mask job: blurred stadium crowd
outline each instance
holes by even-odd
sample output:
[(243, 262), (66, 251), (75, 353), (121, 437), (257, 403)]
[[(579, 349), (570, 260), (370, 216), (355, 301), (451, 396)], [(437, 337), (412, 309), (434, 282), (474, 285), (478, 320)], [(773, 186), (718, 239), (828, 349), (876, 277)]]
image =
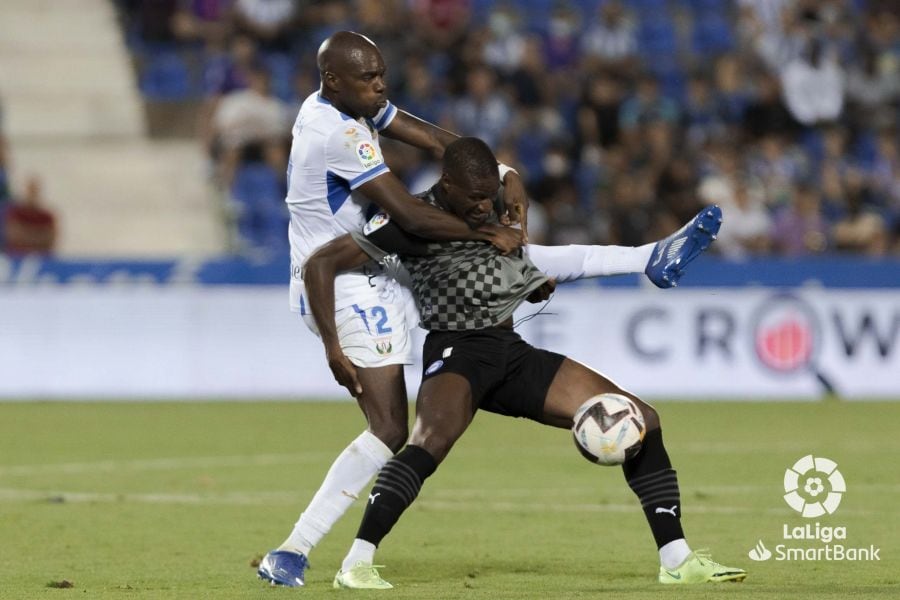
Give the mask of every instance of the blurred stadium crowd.
[[(148, 104), (198, 106), (196, 133), (207, 147), (215, 179), (237, 207), (235, 225), (245, 249), (285, 252), (284, 179), (292, 122), (301, 101), (319, 86), (314, 54), (321, 40), (337, 30), (350, 29), (371, 36), (385, 56), (392, 103), (455, 132), (485, 138), (503, 162), (518, 167), (533, 198), (528, 227), (535, 242), (643, 244), (671, 231), (706, 203), (722, 204), (727, 219), (716, 250), (729, 257), (765, 254), (797, 256), (839, 251), (871, 255), (900, 255), (900, 156), (897, 125), (900, 112), (900, 6), (892, 0), (531, 0), (116, 0), (141, 89)], [(387, 142), (384, 148), (391, 168), (416, 192), (438, 177), (434, 163), (417, 151)]]

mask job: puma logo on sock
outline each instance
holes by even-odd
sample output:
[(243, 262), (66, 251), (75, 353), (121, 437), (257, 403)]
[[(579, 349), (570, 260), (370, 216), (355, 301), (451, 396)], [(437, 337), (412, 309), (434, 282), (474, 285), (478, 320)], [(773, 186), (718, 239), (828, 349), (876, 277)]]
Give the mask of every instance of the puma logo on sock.
[(676, 512), (675, 512), (679, 505), (674, 505), (669, 509), (662, 507), (657, 507), (655, 510), (655, 514), (670, 513), (673, 517), (677, 517)]

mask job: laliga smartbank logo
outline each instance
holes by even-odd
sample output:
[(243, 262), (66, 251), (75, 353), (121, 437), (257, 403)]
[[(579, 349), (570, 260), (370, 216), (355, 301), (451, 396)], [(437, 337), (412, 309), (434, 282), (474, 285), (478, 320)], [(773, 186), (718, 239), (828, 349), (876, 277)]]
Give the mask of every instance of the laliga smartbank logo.
[[(761, 538), (748, 554), (753, 561), (765, 561), (774, 557), (776, 561), (847, 561), (880, 560), (880, 548), (870, 545), (866, 547), (848, 546), (835, 540), (847, 540), (848, 533), (846, 525), (824, 525), (817, 521), (813, 524), (808, 521), (801, 525), (783, 524), (781, 535), (785, 543), (779, 543), (774, 546), (773, 551), (766, 547)], [(834, 460), (808, 455), (797, 460), (784, 474), (784, 501), (803, 518), (810, 519), (830, 515), (836, 512), (847, 489), (846, 483)]]
[[(843, 494), (846, 490), (845, 481), (835, 462), (826, 458), (808, 455), (798, 460), (794, 465), (785, 471), (784, 478), (785, 500), (789, 506), (807, 518), (813, 518), (834, 513), (840, 504)], [(826, 482), (829, 487), (826, 492)]]

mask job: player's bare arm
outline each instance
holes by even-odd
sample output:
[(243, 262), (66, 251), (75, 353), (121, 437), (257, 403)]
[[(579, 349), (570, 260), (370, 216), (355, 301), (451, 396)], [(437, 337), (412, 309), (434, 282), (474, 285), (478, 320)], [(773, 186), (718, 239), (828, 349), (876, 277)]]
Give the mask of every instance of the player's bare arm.
[(410, 195), (403, 184), (392, 174), (388, 172), (360, 186), (359, 190), (367, 197), (384, 209), (397, 224), (409, 233), (423, 238), (441, 241), (452, 240), (469, 240), (488, 241), (505, 254), (522, 246), (524, 242), (521, 231), (502, 226), (486, 225), (473, 229), (462, 220), (445, 211), (440, 210)]
[(343, 235), (322, 246), (310, 256), (303, 268), (303, 276), (312, 314), (324, 345), (329, 366), (337, 382), (346, 388), (355, 397), (359, 397), (363, 391), (357, 375), (356, 368), (345, 355), (340, 345), (335, 322), (335, 292), (334, 281), (337, 273), (361, 266), (370, 260), (368, 256), (353, 240), (350, 235)]
[(446, 146), (456, 140), (459, 136), (402, 110), (398, 110), (396, 115), (389, 125), (381, 133), (387, 137), (400, 141), (427, 151), (432, 155), (435, 160), (441, 160)]
[[(459, 136), (402, 110), (398, 110), (390, 125), (381, 131), (386, 137), (400, 141), (430, 152), (435, 159), (441, 159), (447, 145), (459, 138)], [(524, 238), (527, 244), (526, 220), (528, 201), (527, 194), (521, 178), (516, 171), (510, 169), (504, 173), (501, 179), (505, 186), (504, 201), (506, 212), (501, 217), (501, 223), (505, 225), (521, 223)]]

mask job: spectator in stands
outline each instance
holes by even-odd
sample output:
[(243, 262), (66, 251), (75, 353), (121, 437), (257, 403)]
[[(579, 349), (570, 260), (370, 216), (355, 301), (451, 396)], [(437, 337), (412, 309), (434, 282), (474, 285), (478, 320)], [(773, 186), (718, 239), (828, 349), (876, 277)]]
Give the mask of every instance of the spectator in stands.
[(544, 56), (545, 62), (549, 68), (547, 75), (561, 83), (567, 81), (567, 77), (578, 61), (579, 41), (579, 14), (566, 0), (558, 0), (553, 6), (549, 19), (542, 24), (540, 31), (543, 40)]
[(528, 111), (542, 107), (553, 107), (554, 90), (551, 80), (546, 77), (547, 67), (543, 54), (540, 36), (533, 35), (525, 38), (522, 57), (517, 66), (509, 76), (507, 80), (511, 96), (519, 108)]
[(521, 13), (511, 5), (507, 4), (500, 4), (492, 9), (488, 17), (486, 37), (482, 53), (483, 62), (504, 76), (509, 76), (520, 66), (525, 50), (526, 38), (521, 26)]
[(807, 159), (798, 148), (790, 143), (790, 137), (776, 134), (769, 134), (760, 140), (756, 147), (749, 157), (748, 166), (750, 174), (764, 182), (767, 205), (771, 208), (776, 207), (789, 203), (792, 199), (794, 187), (809, 176), (809, 168)]
[[(756, 6), (743, 13), (745, 17), (749, 14), (755, 12), (757, 16), (765, 14), (764, 20), (755, 27), (742, 28), (744, 32), (749, 32), (751, 37), (748, 41), (758, 56), (772, 73), (779, 73), (784, 66), (799, 57), (815, 32), (815, 18), (809, 18), (814, 14), (803, 10), (795, 0), (774, 0), (774, 2), (759, 2), (755, 0), (748, 0)], [(774, 4), (771, 10), (765, 11), (765, 4)], [(764, 9), (764, 13), (759, 12), (760, 7)]]
[(4, 221), (4, 235), (0, 237), (4, 240), (6, 252), (12, 255), (41, 254), (49, 254), (53, 252), (57, 239), (57, 227), (55, 214), (46, 207), (43, 199), (40, 179), (36, 176), (31, 176), (27, 179), (24, 191), (13, 203), (6, 207)]
[(780, 254), (786, 256), (805, 256), (824, 253), (830, 246), (829, 226), (822, 213), (819, 192), (812, 186), (805, 183), (797, 187), (788, 203), (775, 212), (772, 234), (773, 248)]
[[(655, 191), (660, 207), (673, 216), (675, 221), (679, 222), (683, 220), (684, 215), (688, 215), (688, 219), (702, 208), (702, 204), (697, 194), (698, 186), (697, 176), (691, 156), (686, 154), (675, 154), (663, 169), (656, 182)], [(710, 204), (718, 203), (714, 199)]]
[(271, 94), (269, 72), (258, 63), (249, 70), (249, 87), (226, 94), (218, 105), (213, 116), (213, 132), (220, 148), (218, 168), (221, 183), (229, 187), (239, 163), (261, 158), (277, 173), (284, 173), (287, 163), (285, 132), (290, 131), (291, 117), (285, 104)]
[(740, 258), (767, 253), (771, 247), (770, 233), (774, 225), (764, 202), (764, 194), (762, 188), (750, 178), (738, 177), (724, 188), (715, 192), (711, 189), (701, 189), (701, 195), (707, 203), (717, 202), (723, 210), (723, 219), (727, 219), (728, 226), (720, 230), (717, 242), (718, 251), (724, 256), (732, 258)]
[(860, 59), (851, 65), (847, 78), (847, 94), (849, 106), (856, 123), (873, 128), (890, 125), (896, 118), (896, 105), (900, 95), (900, 61), (886, 53), (879, 53), (872, 45), (867, 43), (862, 47)]
[(293, 41), (293, 30), (297, 17), (297, 0), (234, 0), (233, 20), (235, 29), (253, 38), (265, 52), (288, 52), (292, 49)]
[(456, 131), (463, 135), (477, 135), (493, 148), (499, 146), (503, 136), (508, 133), (508, 129), (511, 119), (512, 108), (507, 100), (497, 89), (495, 74), (485, 65), (474, 65), (466, 76), (466, 93), (455, 101), (451, 108), (452, 116)]
[(792, 135), (798, 128), (798, 124), (785, 105), (781, 97), (781, 85), (777, 77), (768, 73), (760, 73), (756, 79), (757, 85), (744, 112), (742, 127), (745, 134), (750, 140), (759, 139), (771, 134), (786, 135)]
[(873, 193), (880, 197), (894, 220), (900, 223), (900, 150), (898, 150), (897, 129), (884, 129), (878, 133), (875, 154), (867, 174)]
[(651, 74), (644, 74), (637, 83), (635, 93), (622, 104), (620, 115), (620, 126), (622, 130), (633, 131), (640, 126), (659, 121), (670, 123), (676, 123), (679, 118), (679, 107), (672, 99), (662, 95), (658, 81)]
[(136, 32), (141, 43), (145, 45), (159, 45), (168, 44), (176, 40), (173, 29), (173, 22), (178, 6), (178, 0), (133, 1), (133, 24), (136, 28)]
[(442, 52), (457, 48), (466, 37), (471, 18), (471, 2), (467, 0), (418, 0), (412, 3), (411, 13), (413, 24), (413, 29), (417, 34), (422, 46)]
[(890, 248), (888, 225), (880, 214), (866, 205), (864, 200), (867, 190), (860, 186), (851, 186), (847, 199), (847, 210), (845, 216), (834, 225), (832, 232), (835, 248), (840, 251), (860, 253), (872, 256), (881, 256), (886, 254)]
[(721, 137), (724, 133), (725, 123), (719, 112), (719, 107), (710, 85), (704, 74), (696, 73), (689, 78), (682, 113), (682, 123), (687, 144), (691, 147), (696, 148), (702, 147), (706, 142)]
[(445, 112), (449, 101), (442, 86), (442, 81), (434, 77), (421, 57), (417, 56), (410, 56), (402, 63), (396, 64), (403, 64), (402, 88), (398, 105), (403, 106), (406, 111), (432, 123), (438, 123), (443, 112)]
[(217, 100), (223, 95), (236, 90), (246, 88), (248, 84), (248, 72), (254, 64), (260, 61), (257, 45), (248, 35), (238, 34), (231, 37), (228, 43), (228, 51), (223, 54), (214, 50), (207, 58), (203, 73), (204, 85), (204, 93), (213, 100)]
[(626, 173), (622, 173), (616, 176), (606, 201), (611, 227), (611, 236), (610, 243), (627, 246), (644, 244), (653, 225), (654, 202), (650, 191), (646, 186), (646, 182)]
[(706, 169), (707, 173), (701, 180), (697, 193), (704, 204), (719, 204), (723, 212), (723, 219), (727, 220), (728, 226), (721, 229), (717, 243), (718, 251), (726, 256), (736, 258), (768, 251), (771, 245), (769, 236), (772, 226), (772, 221), (765, 203), (765, 191), (758, 181), (746, 175), (741, 169), (741, 162), (735, 147), (723, 142), (708, 147)]
[(578, 109), (578, 128), (577, 132), (581, 138), (580, 142), (582, 146), (597, 146), (608, 149), (619, 142), (620, 113), (624, 92), (622, 84), (619, 79), (604, 72), (601, 72), (587, 81), (582, 99)]
[(222, 46), (231, 30), (231, 11), (235, 0), (180, 0), (171, 20), (171, 27), (174, 34), (178, 39), (189, 42), (200, 41), (207, 45)]
[(621, 76), (633, 73), (638, 65), (638, 48), (635, 24), (628, 16), (620, 0), (611, 0), (601, 4), (597, 12), (598, 19), (590, 25), (582, 36), (581, 45), (583, 71), (590, 73), (613, 73)]
[(734, 54), (725, 54), (716, 60), (714, 74), (714, 89), (713, 93), (718, 107), (718, 113), (728, 126), (739, 126), (743, 120), (750, 98), (746, 83), (746, 79), (740, 59)]
[(821, 40), (813, 38), (803, 53), (786, 64), (781, 73), (782, 86), (786, 105), (794, 117), (801, 123), (808, 126), (823, 122), (832, 122), (840, 116), (844, 102), (844, 74), (832, 49), (825, 48)]
[(228, 49), (225, 53), (214, 44), (207, 47), (203, 68), (203, 88), (205, 96), (199, 117), (199, 132), (207, 148), (212, 154), (214, 150), (215, 136), (212, 120), (219, 103), (225, 95), (237, 90), (245, 89), (248, 84), (250, 69), (259, 62), (257, 45), (248, 35), (233, 35), (228, 42)]

